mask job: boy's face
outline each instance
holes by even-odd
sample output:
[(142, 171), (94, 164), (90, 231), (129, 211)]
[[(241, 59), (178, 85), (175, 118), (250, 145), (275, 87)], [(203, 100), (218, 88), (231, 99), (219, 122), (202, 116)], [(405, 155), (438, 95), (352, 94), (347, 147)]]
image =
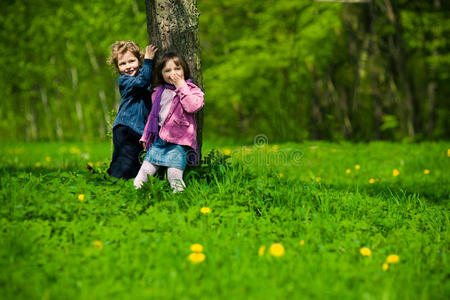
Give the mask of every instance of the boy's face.
[(123, 54), (119, 54), (118, 57), (118, 64), (119, 72), (122, 74), (130, 76), (136, 76), (139, 70), (139, 60), (132, 52), (128, 51)]

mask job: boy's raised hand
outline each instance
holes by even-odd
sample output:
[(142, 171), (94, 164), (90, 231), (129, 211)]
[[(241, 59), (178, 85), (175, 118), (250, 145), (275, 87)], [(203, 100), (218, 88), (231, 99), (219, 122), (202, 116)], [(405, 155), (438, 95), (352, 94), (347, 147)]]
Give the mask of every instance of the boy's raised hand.
[(147, 59), (153, 59), (155, 55), (155, 54), (158, 50), (159, 49), (155, 46), (151, 44), (147, 46), (146, 46), (145, 50), (145, 54), (144, 58)]

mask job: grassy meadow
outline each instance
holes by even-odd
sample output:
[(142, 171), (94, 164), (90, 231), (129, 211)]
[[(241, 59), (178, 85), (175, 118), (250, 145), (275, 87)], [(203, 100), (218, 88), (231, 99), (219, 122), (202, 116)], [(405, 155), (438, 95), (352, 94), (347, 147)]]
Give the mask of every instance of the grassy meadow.
[[(380, 142), (364, 144), (318, 142), (271, 144), (262, 135), (250, 146), (227, 146), (210, 144), (204, 145), (205, 165), (185, 174), (187, 188), (184, 193), (172, 194), (166, 181), (154, 178), (139, 191), (135, 191), (132, 181), (105, 179), (111, 151), (110, 144), (63, 143), (0, 143), (0, 299), (446, 299), (450, 295), (449, 230), (449, 196), (450, 144), (446, 142), (407, 144)], [(86, 169), (88, 163), (96, 172)]]

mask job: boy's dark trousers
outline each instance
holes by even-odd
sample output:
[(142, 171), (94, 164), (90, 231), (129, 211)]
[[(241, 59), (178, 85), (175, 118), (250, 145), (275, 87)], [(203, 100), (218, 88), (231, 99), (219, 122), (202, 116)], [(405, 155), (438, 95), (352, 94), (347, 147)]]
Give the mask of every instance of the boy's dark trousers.
[(107, 171), (110, 176), (118, 178), (130, 179), (136, 177), (137, 174), (140, 168), (139, 156), (143, 148), (139, 141), (141, 136), (129, 127), (124, 125), (117, 125), (113, 130), (113, 144), (114, 148), (112, 160), (109, 168)]

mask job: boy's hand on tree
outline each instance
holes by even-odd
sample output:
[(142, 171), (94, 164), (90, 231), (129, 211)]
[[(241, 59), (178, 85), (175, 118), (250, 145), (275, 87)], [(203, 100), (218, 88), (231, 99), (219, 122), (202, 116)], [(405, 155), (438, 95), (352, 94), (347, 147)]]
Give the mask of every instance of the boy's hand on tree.
[(158, 50), (159, 49), (155, 46), (151, 44), (147, 46), (146, 46), (145, 50), (145, 54), (144, 58), (147, 59), (153, 59), (155, 55), (155, 54)]

